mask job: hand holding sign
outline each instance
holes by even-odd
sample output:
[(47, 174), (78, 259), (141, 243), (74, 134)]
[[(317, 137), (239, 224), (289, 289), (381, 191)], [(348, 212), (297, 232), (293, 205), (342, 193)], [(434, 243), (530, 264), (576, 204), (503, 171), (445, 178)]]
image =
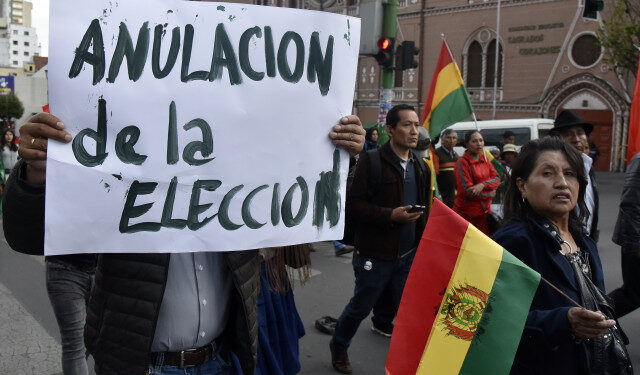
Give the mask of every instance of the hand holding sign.
[(72, 138), (70, 134), (64, 130), (64, 124), (56, 117), (47, 113), (41, 113), (31, 117), (25, 124), (20, 127), (20, 146), (18, 150), (19, 156), (24, 160), (27, 165), (27, 174), (26, 178), (28, 182), (34, 185), (39, 185), (44, 184), (46, 178), (45, 174), (47, 151), (48, 139), (54, 139), (65, 143), (70, 142)]
[(346, 149), (350, 154), (350, 156), (354, 156), (360, 152), (361, 152), (364, 147), (365, 137), (366, 132), (363, 127), (358, 117), (353, 115), (343, 117), (338, 125), (335, 125), (329, 135), (335, 145)]

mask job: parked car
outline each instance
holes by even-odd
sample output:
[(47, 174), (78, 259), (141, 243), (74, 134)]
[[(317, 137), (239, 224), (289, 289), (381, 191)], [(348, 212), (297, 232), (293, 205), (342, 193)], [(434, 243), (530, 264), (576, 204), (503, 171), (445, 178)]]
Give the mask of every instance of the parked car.
[[(551, 119), (533, 118), (527, 119), (490, 120), (486, 121), (477, 121), (477, 127), (474, 121), (459, 122), (449, 127), (458, 133), (458, 143), (454, 150), (458, 155), (462, 155), (464, 151), (463, 138), (466, 131), (478, 128), (482, 133), (485, 142), (485, 146), (489, 149), (494, 148), (498, 148), (502, 141), (503, 133), (507, 130), (512, 131), (515, 135), (515, 144), (518, 151), (522, 145), (530, 140), (540, 138), (546, 136), (553, 127), (554, 121)], [(436, 144), (439, 148), (440, 143)]]

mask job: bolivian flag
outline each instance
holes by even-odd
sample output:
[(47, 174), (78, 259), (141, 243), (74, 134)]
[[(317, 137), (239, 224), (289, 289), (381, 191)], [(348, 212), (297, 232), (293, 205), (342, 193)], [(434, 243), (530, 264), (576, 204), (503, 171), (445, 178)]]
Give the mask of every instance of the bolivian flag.
[(435, 139), (445, 128), (457, 122), (464, 120), (473, 113), (473, 110), (459, 69), (452, 57), (449, 49), (444, 40), (443, 41), (438, 61), (431, 81), (429, 90), (422, 115), (422, 126), (428, 130), (430, 135), (431, 139)]
[(500, 161), (495, 158), (487, 148), (484, 148), (484, 152), (487, 159), (492, 165), (500, 177), (503, 178), (506, 171), (504, 167)]
[(455, 213), (440, 201), (435, 200), (406, 284), (397, 317), (386, 364), (387, 375), (432, 374), (442, 375), (457, 374), (498, 375), (509, 374), (532, 300), (540, 280), (539, 275)]

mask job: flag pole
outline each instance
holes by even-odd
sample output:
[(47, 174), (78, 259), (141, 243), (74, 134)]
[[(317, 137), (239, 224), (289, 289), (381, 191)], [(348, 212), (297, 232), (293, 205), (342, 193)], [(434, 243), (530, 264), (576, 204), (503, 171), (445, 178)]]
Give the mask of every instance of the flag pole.
[(541, 280), (548, 284), (551, 287), (559, 293), (565, 297), (570, 301), (577, 307), (579, 307), (583, 309), (586, 309), (578, 303), (573, 299), (559, 289), (550, 282), (543, 277), (541, 275)]

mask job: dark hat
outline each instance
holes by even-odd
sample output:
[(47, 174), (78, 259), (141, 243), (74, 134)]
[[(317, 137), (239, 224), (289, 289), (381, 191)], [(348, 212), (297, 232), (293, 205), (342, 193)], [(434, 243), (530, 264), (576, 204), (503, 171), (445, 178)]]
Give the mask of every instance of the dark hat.
[(576, 126), (582, 126), (585, 132), (588, 134), (592, 133), (594, 127), (591, 123), (585, 122), (574, 112), (569, 110), (564, 110), (556, 117), (552, 131), (559, 131)]

